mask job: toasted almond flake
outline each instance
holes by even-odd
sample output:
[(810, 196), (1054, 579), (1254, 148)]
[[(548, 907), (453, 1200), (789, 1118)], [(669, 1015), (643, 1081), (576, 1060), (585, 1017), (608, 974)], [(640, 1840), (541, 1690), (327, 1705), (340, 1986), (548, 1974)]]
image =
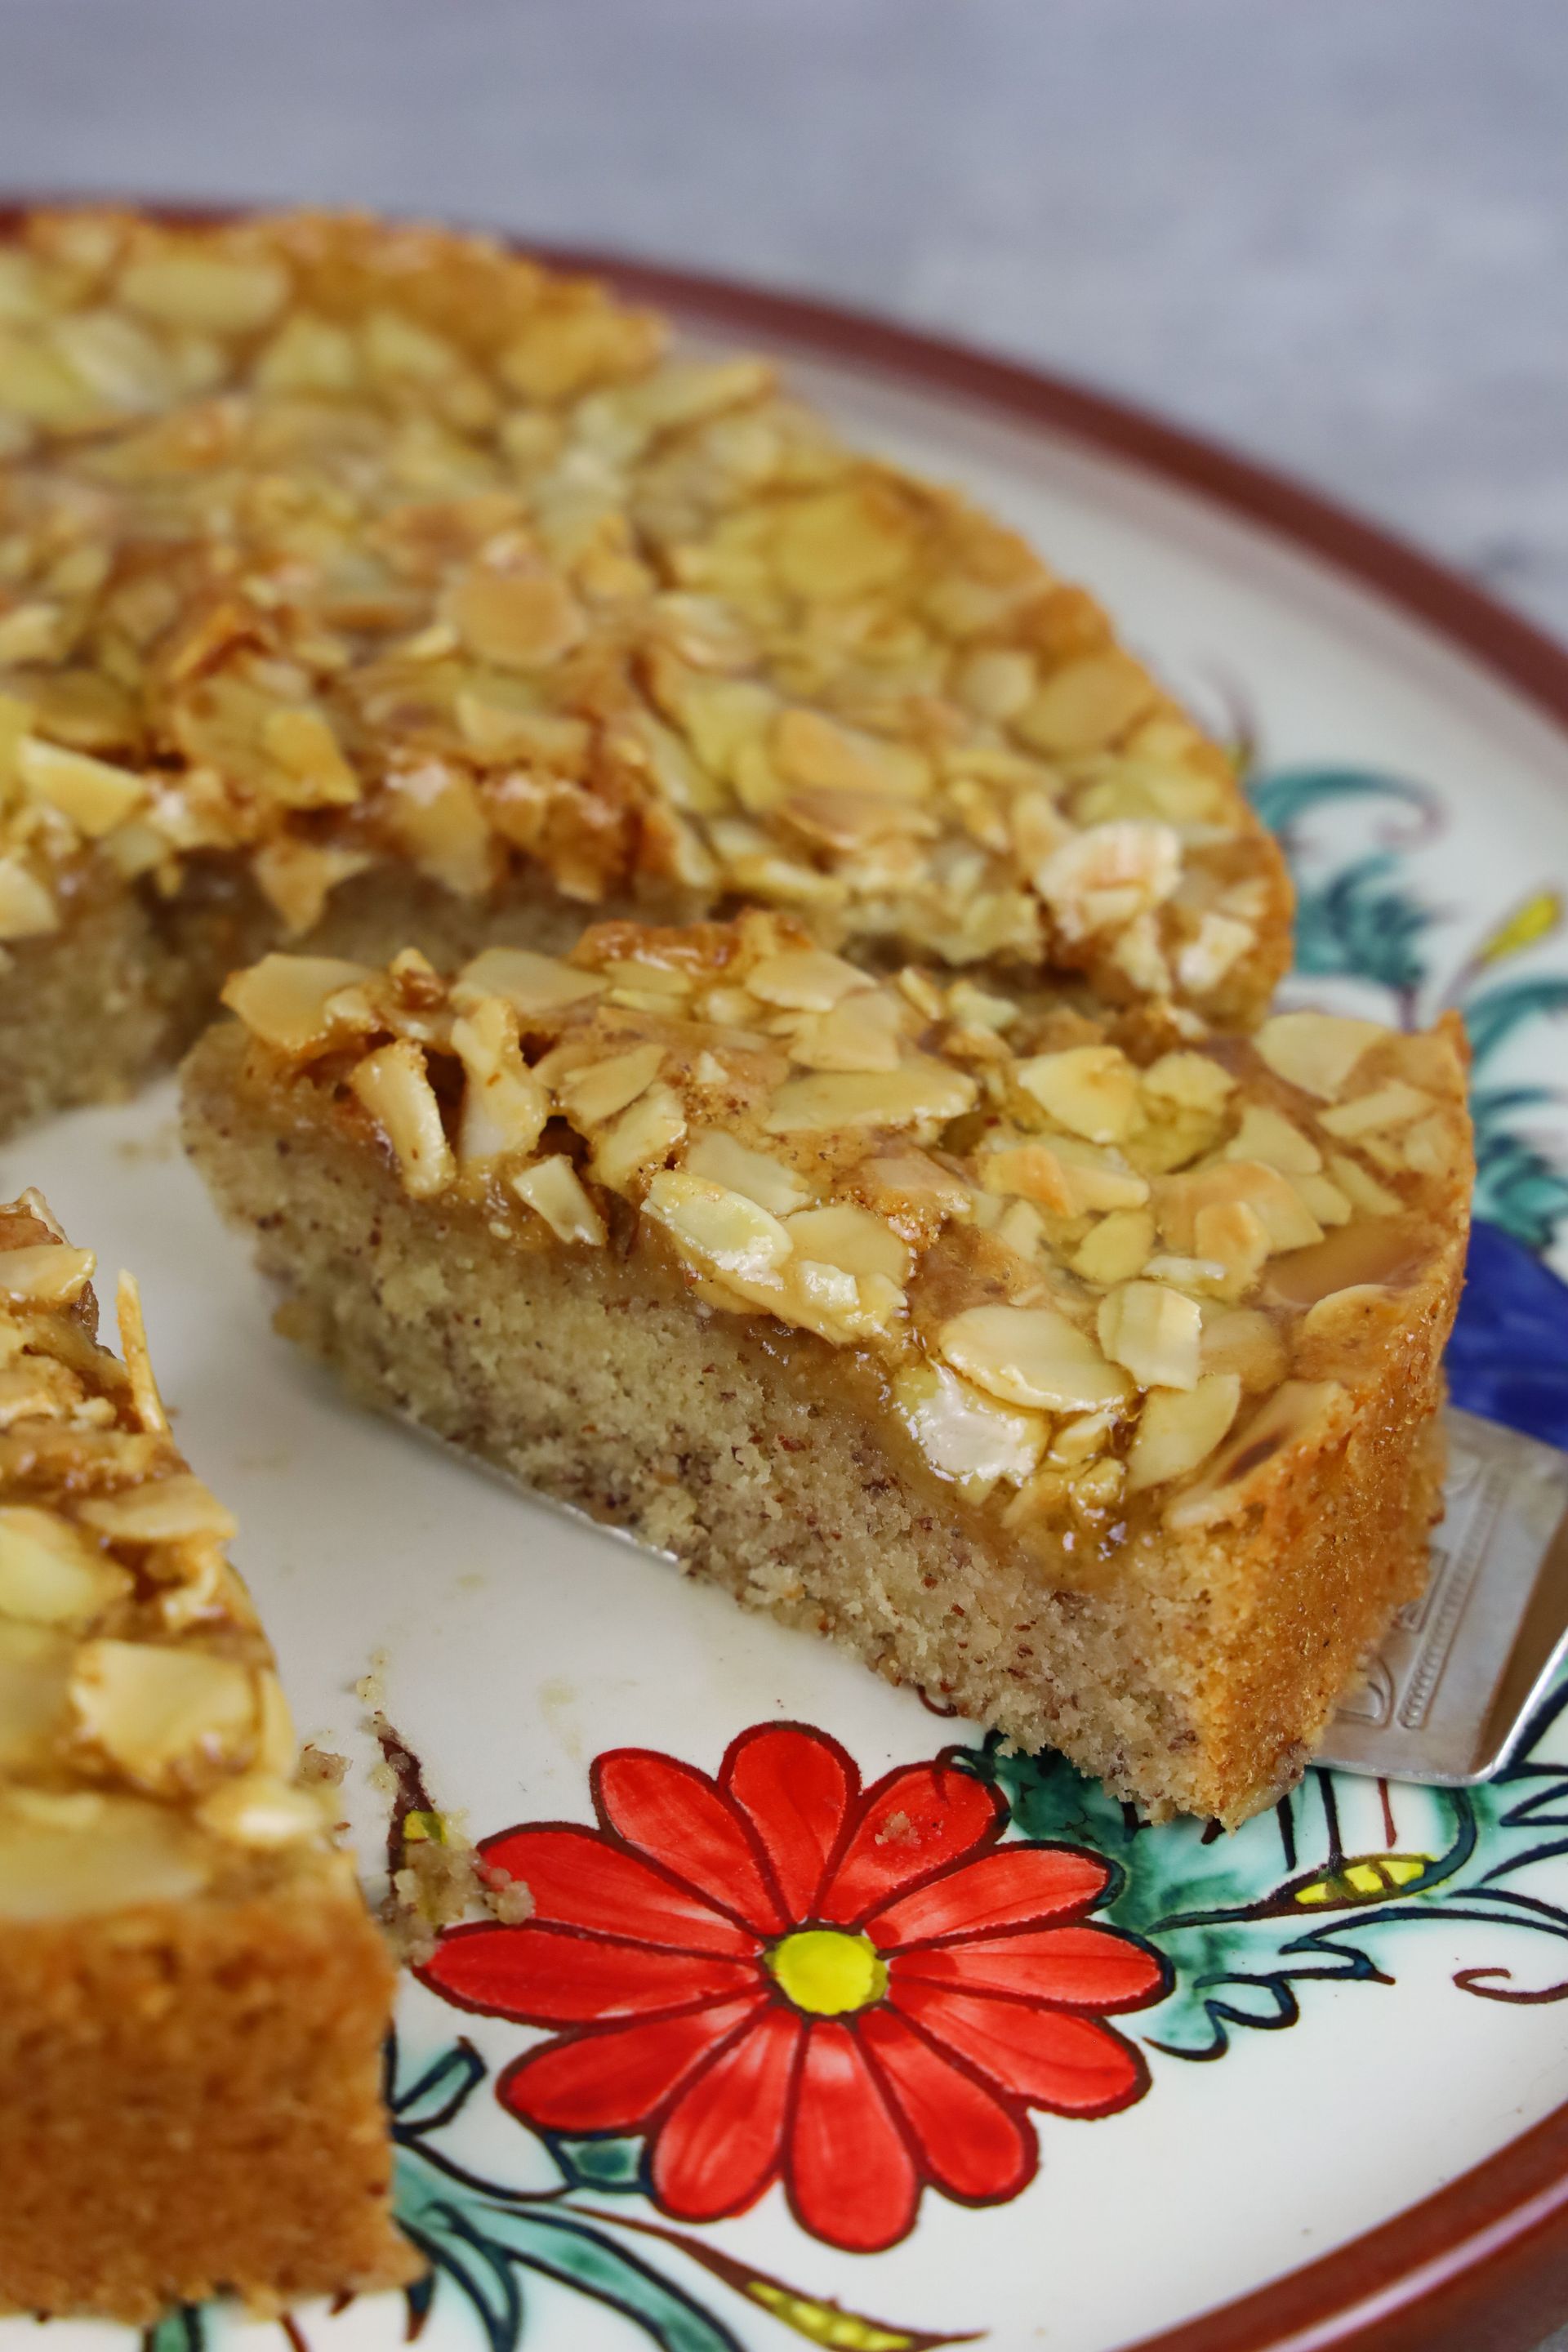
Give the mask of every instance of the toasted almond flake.
[(0, 854), (0, 942), (43, 936), (60, 929), (60, 909), (48, 887), (18, 856)]
[[(48, 663), (63, 658), (67, 642), (65, 617), (60, 608), (52, 603), (30, 602), (14, 607), (0, 616), (0, 663), (24, 665), (37, 662)], [(5, 399), (4, 365), (0, 359), (0, 402)]]
[(1041, 684), (1027, 705), (1013, 717), (1017, 732), (1033, 747), (1050, 755), (1075, 754), (1097, 750), (1125, 732), (1148, 709), (1155, 691), (1146, 673), (1128, 656), (1115, 649), (1085, 656), (1060, 667)]
[(362, 797), (361, 782), (344, 757), (329, 722), (318, 711), (288, 707), (270, 713), (261, 729), (264, 747), (288, 777), (289, 789), (281, 795), (289, 805), (307, 808), (353, 804)]
[(1217, 1295), (1228, 1287), (1228, 1268), (1222, 1261), (1163, 1253), (1151, 1255), (1142, 1269), (1143, 1276), (1150, 1281), (1164, 1283), (1177, 1289), (1207, 1295)]
[(247, 1751), (256, 1729), (257, 1698), (253, 1672), (242, 1664), (197, 1649), (100, 1638), (84, 1643), (77, 1654), (70, 1683), (70, 1700), (79, 1729), (134, 1782), (155, 1791), (177, 1786), (195, 1773), (212, 1769)]
[(1240, 1125), (1225, 1150), (1227, 1159), (1260, 1161), (1288, 1175), (1312, 1174), (1322, 1169), (1322, 1156), (1317, 1146), (1295, 1125), (1271, 1108), (1249, 1102), (1244, 1108)]
[(1320, 1174), (1296, 1174), (1290, 1181), (1304, 1206), (1321, 1226), (1328, 1228), (1342, 1225), (1351, 1220), (1352, 1204), (1344, 1192), (1327, 1177)]
[(998, 1221), (994, 1230), (999, 1239), (1024, 1256), (1033, 1257), (1046, 1240), (1047, 1229), (1045, 1219), (1032, 1202), (1020, 1199), (1013, 1202)]
[(377, 977), (371, 967), (344, 960), (274, 954), (229, 977), (222, 991), (222, 1000), (254, 1034), (284, 1054), (301, 1057), (370, 1024), (370, 1014), (356, 1016), (353, 1007), (333, 1004), (344, 991), (360, 989)]
[(687, 1172), (741, 1193), (778, 1218), (806, 1204), (810, 1197), (810, 1190), (798, 1172), (783, 1162), (744, 1145), (724, 1129), (706, 1129), (694, 1136), (683, 1160)]
[(1122, 1402), (1131, 1388), (1124, 1373), (1108, 1361), (1091, 1339), (1053, 1307), (992, 1305), (967, 1309), (945, 1323), (937, 1334), (937, 1347), (949, 1363), (987, 1392), (1016, 1405), (1053, 1411), (1085, 1411)]
[(1202, 1322), (1197, 1302), (1154, 1282), (1135, 1279), (1109, 1293), (1100, 1302), (1096, 1323), (1100, 1346), (1107, 1359), (1130, 1371), (1141, 1388), (1193, 1389), (1199, 1376), (1199, 1355)]
[(139, 1906), (181, 1904), (200, 1894), (210, 1877), (210, 1856), (181, 1815), (167, 1806), (121, 1794), (102, 1797), (92, 1791), (50, 1792), (13, 1788), (0, 1819), (0, 1916), (25, 1922), (68, 1921)]
[(1355, 1209), (1367, 1215), (1381, 1216), (1398, 1213), (1404, 1205), (1398, 1195), (1381, 1183), (1359, 1162), (1347, 1155), (1331, 1155), (1328, 1165), (1331, 1179)]
[(900, 1286), (907, 1280), (910, 1268), (909, 1248), (880, 1216), (853, 1203), (838, 1202), (796, 1212), (784, 1219), (784, 1227), (798, 1255), (837, 1266), (854, 1276), (879, 1275)]
[(1386, 1133), (1402, 1128), (1434, 1109), (1433, 1097), (1402, 1080), (1394, 1079), (1351, 1100), (1334, 1106), (1320, 1114), (1320, 1122), (1328, 1132), (1342, 1139), (1353, 1139), (1369, 1133)]
[(0, 1295), (26, 1305), (64, 1306), (74, 1303), (87, 1287), (96, 1265), (95, 1253), (61, 1243), (18, 1247), (0, 1253)]
[(1016, 1065), (1016, 1080), (1060, 1126), (1089, 1141), (1104, 1144), (1125, 1139), (1139, 1111), (1138, 1077), (1131, 1065), (1117, 1047), (1089, 1045), (1036, 1056)]
[(1146, 1398), (1127, 1458), (1127, 1486), (1131, 1493), (1191, 1475), (1215, 1450), (1234, 1422), (1241, 1399), (1241, 1381), (1235, 1372), (1211, 1372), (1198, 1379), (1189, 1391), (1156, 1390)]
[(518, 1196), (542, 1217), (559, 1241), (567, 1244), (581, 1243), (602, 1247), (607, 1237), (603, 1220), (583, 1186), (570, 1160), (563, 1155), (553, 1155), (513, 1174), (510, 1181)]
[(146, 796), (145, 780), (130, 771), (79, 751), (70, 750), (30, 735), (16, 745), (16, 771), (30, 794), (63, 813), (85, 837), (95, 839), (123, 822)]
[(325, 1819), (321, 1801), (276, 1774), (260, 1771), (244, 1774), (226, 1781), (202, 1801), (195, 1815), (204, 1828), (223, 1841), (260, 1852), (271, 1852), (323, 1836)]
[(636, 1176), (664, 1162), (686, 1132), (686, 1117), (680, 1099), (671, 1087), (656, 1082), (596, 1137), (590, 1162), (591, 1172), (600, 1181), (615, 1190), (625, 1191)]
[(1300, 1325), (1303, 1339), (1327, 1341), (1339, 1346), (1352, 1346), (1368, 1331), (1386, 1325), (1393, 1293), (1385, 1285), (1362, 1282), (1326, 1294), (1309, 1307)]
[(1442, 1113), (1434, 1113), (1405, 1129), (1402, 1137), (1404, 1163), (1418, 1175), (1437, 1179), (1452, 1176), (1461, 1165), (1465, 1150), (1458, 1119)]
[(496, 844), (489, 818), (470, 776), (439, 761), (429, 761), (416, 768), (390, 773), (384, 782), (385, 818), (402, 847), (420, 870), (461, 897), (479, 897), (489, 887), (496, 872)]
[[(1322, 1230), (1288, 1179), (1258, 1160), (1237, 1160), (1219, 1163), (1159, 1181), (1154, 1189), (1155, 1213), (1163, 1237), (1179, 1254), (1195, 1254), (1196, 1218), (1205, 1207), (1238, 1202), (1251, 1209), (1266, 1229), (1271, 1253), (1303, 1247), (1322, 1238)], [(1205, 1245), (1202, 1255), (1224, 1256), (1224, 1250)]]
[(143, 1433), (167, 1435), (169, 1423), (151, 1362), (139, 1286), (133, 1276), (122, 1270), (117, 1283), (116, 1304), (121, 1349), (136, 1415)]
[(1110, 1212), (1092, 1227), (1070, 1259), (1073, 1270), (1085, 1279), (1100, 1285), (1112, 1286), (1130, 1280), (1142, 1271), (1155, 1244), (1154, 1216), (1145, 1208), (1130, 1208)]
[(251, 332), (266, 324), (282, 306), (289, 292), (289, 278), (282, 264), (262, 256), (242, 257), (170, 249), (128, 264), (121, 272), (116, 289), (119, 298), (135, 310), (164, 326), (203, 330), (222, 335)]
[[(1020, 1009), (1012, 1000), (982, 989), (970, 980), (959, 980), (948, 989), (946, 1009), (951, 1018), (963, 1025), (1003, 1034), (1016, 1022)], [(941, 1009), (940, 1005), (925, 1007), (934, 1019)]]
[(1216, 1110), (1235, 1089), (1237, 1080), (1218, 1063), (1200, 1053), (1179, 1051), (1165, 1054), (1140, 1075), (1144, 1092), (1190, 1109), (1207, 1111)]
[(973, 1107), (978, 1089), (973, 1079), (934, 1060), (915, 1055), (892, 1072), (866, 1075), (826, 1071), (786, 1082), (773, 1094), (764, 1122), (767, 1131), (777, 1135), (851, 1129), (910, 1128), (922, 1139)]
[(1070, 1217), (1077, 1213), (1077, 1195), (1059, 1157), (1043, 1143), (1012, 1144), (981, 1154), (976, 1171), (985, 1190), (1037, 1202), (1055, 1215)]
[(577, 970), (556, 958), (517, 948), (493, 948), (485, 950), (462, 968), (452, 991), (453, 1005), (465, 1012), (475, 1003), (491, 995), (501, 997), (525, 1018), (557, 1013), (568, 1006), (605, 992), (606, 982), (597, 973)]
[(1079, 1415), (1059, 1424), (1053, 1436), (1048, 1450), (1048, 1460), (1069, 1468), (1079, 1467), (1103, 1452), (1110, 1442), (1115, 1426), (1114, 1415), (1109, 1411), (1102, 1411)]
[(1054, 914), (1067, 940), (1076, 941), (1110, 928), (1121, 929), (1172, 897), (1181, 877), (1181, 841), (1171, 826), (1128, 821), (1094, 825), (1070, 836), (1044, 861), (1034, 877), (1040, 897)]
[(1247, 1507), (1261, 1486), (1275, 1481), (1292, 1448), (1319, 1435), (1345, 1392), (1338, 1381), (1307, 1382), (1288, 1380), (1229, 1440), (1197, 1486), (1176, 1497), (1165, 1510), (1165, 1525), (1176, 1533), (1217, 1523)]
[(128, 1573), (82, 1539), (68, 1523), (52, 1512), (26, 1506), (0, 1507), (0, 1615), (34, 1624), (85, 1627), (132, 1589)]
[(481, 659), (506, 668), (531, 670), (551, 666), (581, 643), (587, 626), (582, 609), (563, 579), (543, 572), (510, 573), (476, 568), (465, 575), (447, 594), (445, 610), (468, 648)]
[(423, 1049), (410, 1038), (397, 1038), (363, 1057), (349, 1074), (348, 1086), (388, 1139), (396, 1157), (403, 1189), (415, 1198), (430, 1198), (446, 1190), (455, 1179), (456, 1166), (442, 1120), (439, 1104), (428, 1079)]
[(574, 1123), (583, 1128), (602, 1124), (627, 1108), (658, 1078), (663, 1060), (663, 1049), (658, 1043), (650, 1043), (590, 1064), (561, 1076), (554, 1090)]
[(1053, 1137), (1049, 1147), (1066, 1179), (1074, 1215), (1141, 1206), (1151, 1199), (1149, 1181), (1125, 1164), (1117, 1154), (1068, 1137)]
[(1368, 1048), (1391, 1034), (1380, 1024), (1360, 1019), (1306, 1011), (1274, 1015), (1264, 1023), (1253, 1041), (1265, 1062), (1278, 1076), (1321, 1099), (1333, 1101), (1340, 1096)]
[(895, 1409), (932, 1469), (972, 1488), (985, 1491), (1003, 1479), (1017, 1486), (1031, 1475), (1043, 1452), (1048, 1424), (1040, 1414), (1007, 1408), (942, 1365), (924, 1363), (905, 1368), (895, 1379), (891, 1391)]
[(1224, 1266), (1230, 1288), (1238, 1296), (1252, 1286), (1268, 1255), (1271, 1244), (1268, 1230), (1255, 1208), (1244, 1200), (1216, 1201), (1198, 1207), (1192, 1222), (1192, 1244), (1196, 1255), (1205, 1261)]
[(450, 1045), (465, 1065), (466, 1081), (457, 1146), (458, 1162), (466, 1169), (510, 1152), (530, 1152), (537, 1142), (552, 1109), (548, 1092), (522, 1060), (518, 1042), (516, 1014), (500, 997), (481, 998), (470, 1013), (453, 1022)]
[(113, 1541), (137, 1545), (172, 1543), (205, 1539), (220, 1543), (232, 1539), (237, 1531), (237, 1520), (198, 1477), (182, 1471), (111, 1495), (89, 1497), (78, 1507), (80, 1522)]
[(787, 1227), (752, 1199), (683, 1170), (662, 1171), (654, 1178), (645, 1197), (644, 1211), (669, 1232), (679, 1247), (719, 1271), (752, 1279), (776, 1271), (791, 1255), (794, 1245)]
[(904, 1015), (897, 999), (880, 992), (850, 995), (826, 1012), (805, 1016), (790, 1043), (790, 1059), (798, 1066), (812, 1069), (871, 1073), (896, 1071), (900, 1066)]

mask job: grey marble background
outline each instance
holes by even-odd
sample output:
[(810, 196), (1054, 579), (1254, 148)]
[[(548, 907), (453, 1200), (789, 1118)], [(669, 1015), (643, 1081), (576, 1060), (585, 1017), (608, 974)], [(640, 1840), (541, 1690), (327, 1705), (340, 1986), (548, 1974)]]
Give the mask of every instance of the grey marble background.
[(1568, 0), (0, 0), (0, 184), (370, 201), (686, 260), (874, 307), (1111, 385), (1261, 454), (1375, 513), (1568, 634)]
[(1301, 474), (1473, 572), (1568, 637), (1568, 0), (0, 0), (0, 187), (371, 202), (689, 262), (868, 306), (1111, 386)]

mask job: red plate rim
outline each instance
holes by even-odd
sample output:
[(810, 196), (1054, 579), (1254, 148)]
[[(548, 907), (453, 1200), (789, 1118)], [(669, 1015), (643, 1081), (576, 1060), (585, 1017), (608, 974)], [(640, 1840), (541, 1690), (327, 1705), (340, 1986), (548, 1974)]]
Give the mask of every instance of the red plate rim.
[[(605, 279), (620, 292), (690, 320), (767, 337), (1004, 417), (1050, 440), (1071, 440), (1188, 491), (1316, 558), (1450, 643), (1557, 722), (1568, 744), (1568, 649), (1456, 572), (1311, 489), (1136, 406), (1059, 376), (815, 299), (609, 252), (556, 247), (489, 231), (552, 266)], [(1124, 2352), (1529, 2352), (1568, 2312), (1568, 2102), (1443, 2189), (1367, 2233), (1241, 2297), (1126, 2347)], [(0, 236), (38, 205), (120, 204), (163, 218), (199, 222), (235, 218), (267, 207), (69, 194), (0, 196)]]

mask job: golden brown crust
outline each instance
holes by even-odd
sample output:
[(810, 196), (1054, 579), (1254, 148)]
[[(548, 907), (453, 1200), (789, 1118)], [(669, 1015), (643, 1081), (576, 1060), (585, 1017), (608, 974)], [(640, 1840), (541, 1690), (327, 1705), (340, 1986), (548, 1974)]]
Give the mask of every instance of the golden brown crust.
[(218, 860), (254, 877), (278, 933), (310, 933), (346, 879), (411, 870), (479, 905), (531, 866), (573, 902), (678, 900), (687, 913), (746, 898), (794, 908), (824, 938), (867, 956), (916, 950), (953, 962), (1083, 967), (1110, 1000), (1169, 997), (1220, 1023), (1256, 1018), (1288, 955), (1289, 884), (1229, 766), (1115, 641), (1098, 606), (956, 497), (846, 449), (751, 360), (706, 364), (664, 356), (658, 322), (479, 241), (310, 214), (196, 231), (108, 213), (35, 216), (0, 253), (0, 939), (47, 942), (81, 875), (158, 907), (193, 865)]

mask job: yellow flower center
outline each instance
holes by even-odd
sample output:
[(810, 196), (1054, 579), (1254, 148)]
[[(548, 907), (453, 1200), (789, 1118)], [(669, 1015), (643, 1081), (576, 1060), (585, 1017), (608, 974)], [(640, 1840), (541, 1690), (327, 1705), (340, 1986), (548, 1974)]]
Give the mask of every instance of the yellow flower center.
[(889, 1983), (886, 1965), (867, 1936), (826, 1928), (807, 1928), (785, 1936), (768, 1954), (768, 1964), (785, 1996), (798, 2009), (815, 2015), (837, 2016), (862, 2009), (881, 1999)]

